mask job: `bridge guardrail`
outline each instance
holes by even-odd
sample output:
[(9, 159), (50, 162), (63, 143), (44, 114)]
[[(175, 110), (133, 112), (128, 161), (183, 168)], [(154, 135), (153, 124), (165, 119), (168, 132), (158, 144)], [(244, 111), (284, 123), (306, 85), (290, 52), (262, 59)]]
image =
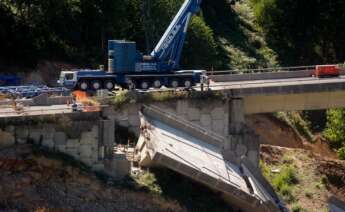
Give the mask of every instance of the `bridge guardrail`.
[(309, 70), (315, 70), (316, 65), (313, 65), (309, 66), (301, 66), (283, 67), (264, 68), (252, 69), (236, 69), (232, 70), (216, 71), (207, 71), (208, 76), (209, 75), (213, 75), (234, 74), (248, 74), (261, 73), (288, 72), (298, 71)]

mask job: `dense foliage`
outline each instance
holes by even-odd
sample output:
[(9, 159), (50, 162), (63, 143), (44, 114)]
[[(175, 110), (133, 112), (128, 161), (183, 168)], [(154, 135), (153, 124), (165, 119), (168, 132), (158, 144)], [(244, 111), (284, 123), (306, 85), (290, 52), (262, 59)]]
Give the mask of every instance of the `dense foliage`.
[[(5, 0), (0, 2), (0, 36), (1, 44), (0, 61), (12, 64), (19, 61), (25, 65), (30, 64), (34, 65), (39, 59), (56, 59), (69, 60), (74, 63), (79, 63), (85, 65), (94, 65), (105, 62), (107, 39), (123, 39), (136, 41), (139, 50), (145, 53), (149, 53), (162, 35), (183, 1), (157, 0), (158, 1), (147, 0), (143, 1), (135, 0), (47, 0), (43, 1), (35, 0)], [(202, 17), (195, 17), (192, 22), (186, 46), (187, 57), (182, 61), (189, 65), (198, 64), (203, 65), (212, 64), (217, 52), (212, 30), (206, 25)], [(200, 61), (206, 61), (209, 63), (197, 63)]]
[(324, 132), (325, 137), (332, 142), (332, 146), (336, 149), (337, 149), (338, 157), (345, 160), (345, 109), (332, 109), (327, 112), (327, 124), (326, 128)]
[(279, 60), (285, 64), (290, 65), (323, 64), (321, 63), (337, 63), (345, 60), (345, 31), (342, 30), (345, 20), (345, 1), (341, 0), (334, 0), (330, 1), (320, 0), (307, 1), (285, 0), (250, 0), (253, 4), (257, 22), (266, 34), (270, 45), (280, 55)]
[[(95, 66), (102, 63), (106, 64), (106, 45), (108, 39), (123, 39), (135, 41), (139, 50), (144, 53), (150, 53), (164, 32), (184, 0), (49, 0), (42, 1), (36, 0), (1, 0), (0, 5), (0, 37), (1, 41), (0, 64), (19, 65), (27, 66), (28, 64), (35, 66), (38, 61), (43, 59), (68, 61), (83, 66)], [(181, 61), (183, 68), (223, 69), (265, 67), (276, 64), (274, 52), (268, 48), (258, 29), (254, 25), (254, 17), (251, 9), (248, 5), (246, 0), (242, 2), (223, 0), (203, 0), (202, 11), (192, 19), (187, 36)]]

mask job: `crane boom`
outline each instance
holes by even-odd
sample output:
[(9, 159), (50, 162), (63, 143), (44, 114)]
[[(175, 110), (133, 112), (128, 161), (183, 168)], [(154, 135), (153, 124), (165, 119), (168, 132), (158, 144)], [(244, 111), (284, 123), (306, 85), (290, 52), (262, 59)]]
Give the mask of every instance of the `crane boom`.
[(189, 23), (192, 16), (199, 11), (202, 0), (186, 0), (169, 26), (160, 40), (157, 45), (151, 53), (151, 55), (155, 60), (160, 62), (162, 66), (167, 66), (168, 69), (175, 70), (179, 68), (179, 64), (182, 50), (186, 35)]

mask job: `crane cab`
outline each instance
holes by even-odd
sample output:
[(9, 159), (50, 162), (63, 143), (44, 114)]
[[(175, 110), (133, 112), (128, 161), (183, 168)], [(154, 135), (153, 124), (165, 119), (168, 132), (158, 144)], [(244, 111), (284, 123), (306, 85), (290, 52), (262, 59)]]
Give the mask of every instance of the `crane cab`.
[(57, 82), (58, 84), (67, 88), (74, 88), (76, 84), (77, 80), (77, 73), (73, 71), (61, 71), (59, 79)]

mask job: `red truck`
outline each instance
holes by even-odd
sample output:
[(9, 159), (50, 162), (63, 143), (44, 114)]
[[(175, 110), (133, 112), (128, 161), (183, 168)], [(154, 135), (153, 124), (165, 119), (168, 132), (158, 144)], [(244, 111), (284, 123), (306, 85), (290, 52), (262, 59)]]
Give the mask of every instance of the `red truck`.
[(340, 75), (340, 73), (341, 69), (339, 65), (317, 65), (315, 71), (314, 75), (319, 78), (326, 77), (336, 77)]

